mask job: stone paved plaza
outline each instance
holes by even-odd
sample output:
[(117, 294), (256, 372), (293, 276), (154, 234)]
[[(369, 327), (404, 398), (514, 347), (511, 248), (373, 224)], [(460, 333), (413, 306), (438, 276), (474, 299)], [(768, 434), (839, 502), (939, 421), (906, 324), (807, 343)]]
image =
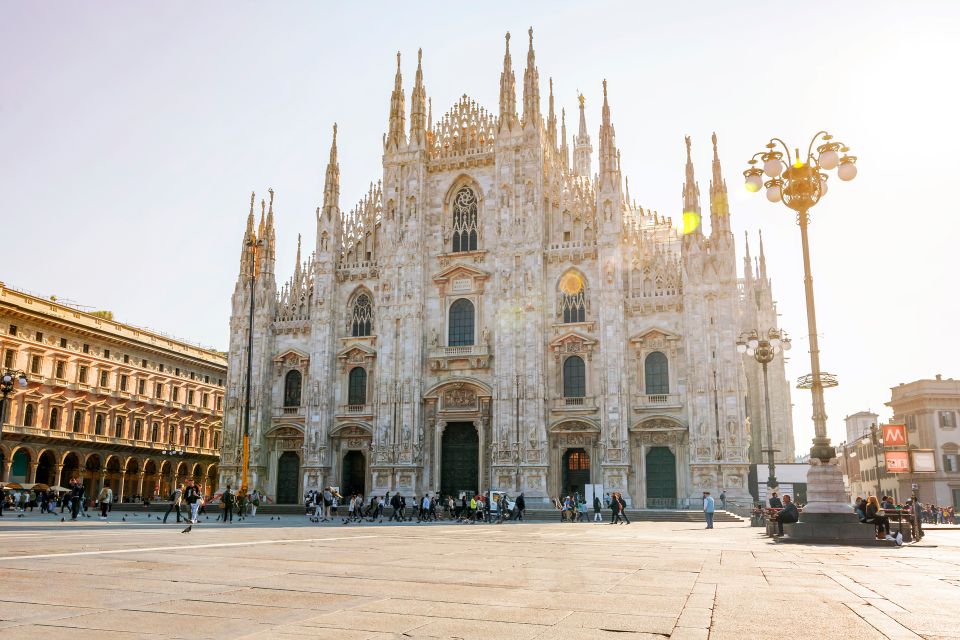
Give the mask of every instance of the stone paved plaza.
[(955, 616), (960, 607), (960, 531), (934, 531), (916, 546), (863, 548), (780, 544), (743, 524), (721, 524), (712, 532), (690, 523), (634, 523), (628, 526), (545, 523), (490, 525), (309, 525), (295, 517), (249, 520), (226, 527), (203, 522), (187, 535), (179, 534), (184, 525), (145, 524), (143, 516), (109, 524), (92, 519), (72, 524), (36, 515), (17, 519), (8, 512), (0, 523), (0, 636), (4, 638), (320, 638), (385, 640), (393, 638), (570, 639), (618, 638), (735, 639), (787, 636), (822, 638), (960, 638)]

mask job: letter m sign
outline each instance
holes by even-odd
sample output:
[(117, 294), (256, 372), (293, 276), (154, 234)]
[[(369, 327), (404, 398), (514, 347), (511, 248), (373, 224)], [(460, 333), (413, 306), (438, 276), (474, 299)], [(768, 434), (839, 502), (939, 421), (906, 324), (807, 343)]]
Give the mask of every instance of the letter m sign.
[(883, 440), (884, 447), (907, 446), (907, 435), (906, 426), (902, 424), (891, 424), (882, 426)]

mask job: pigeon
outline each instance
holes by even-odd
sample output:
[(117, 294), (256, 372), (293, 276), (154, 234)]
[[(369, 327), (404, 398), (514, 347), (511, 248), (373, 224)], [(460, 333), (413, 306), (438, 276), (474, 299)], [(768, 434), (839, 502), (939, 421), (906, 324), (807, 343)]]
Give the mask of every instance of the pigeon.
[(271, 521), (275, 518), (271, 517)]
[(156, 518), (158, 521), (161, 520), (161, 519), (158, 515)]
[(65, 518), (63, 517), (61, 517), (61, 522), (65, 522)]
[(192, 524), (189, 524), (185, 529), (180, 532), (182, 533), (189, 533), (192, 529)]
[(281, 519), (280, 518), (280, 516), (277, 516), (277, 520)]
[(126, 522), (126, 518), (125, 515), (122, 519), (123, 522)]

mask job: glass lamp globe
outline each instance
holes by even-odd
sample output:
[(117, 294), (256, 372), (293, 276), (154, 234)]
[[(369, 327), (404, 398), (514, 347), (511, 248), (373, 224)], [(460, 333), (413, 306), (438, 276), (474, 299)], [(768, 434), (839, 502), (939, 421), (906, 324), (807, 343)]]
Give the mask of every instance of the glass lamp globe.
[(832, 170), (837, 166), (839, 159), (837, 152), (831, 149), (829, 149), (820, 154), (818, 159), (818, 163), (820, 167), (826, 170)]
[(779, 346), (774, 345), (772, 348), (773, 354), (775, 355), (779, 353), (780, 353), (781, 350)]
[(767, 199), (771, 202), (779, 202), (782, 198), (781, 188), (778, 186), (772, 186), (766, 190), (766, 195)]
[(821, 197), (828, 192), (828, 187), (827, 176), (821, 174), (819, 181), (820, 193)]
[(780, 339), (775, 337), (770, 340), (770, 344), (774, 347), (779, 347), (781, 343)]
[(8, 374), (1, 376), (0, 381), (4, 384), (12, 384), (12, 378), (13, 377)]
[(764, 162), (764, 173), (768, 176), (772, 178), (778, 177), (782, 172), (783, 166), (780, 160), (775, 158), (770, 158)]
[(760, 174), (755, 174), (750, 176), (746, 180), (745, 187), (749, 192), (754, 193), (758, 192), (763, 186), (763, 180)]
[(26, 377), (27, 376), (21, 375), (19, 378), (19, 383), (21, 387), (27, 387), (28, 385), (28, 381)]
[(844, 181), (851, 181), (857, 174), (857, 166), (852, 162), (846, 162), (841, 164), (838, 170), (838, 177)]
[(751, 349), (755, 349), (759, 346), (759, 342), (757, 338), (750, 338), (747, 343), (749, 348)]
[(747, 348), (746, 344), (742, 343), (738, 343), (737, 346), (737, 352), (741, 354), (745, 353), (747, 350)]
[(746, 352), (749, 356), (754, 356), (755, 354), (755, 349), (751, 348), (748, 348)]
[(791, 340), (787, 339), (782, 342), (782, 347), (784, 351), (789, 351), (792, 345)]

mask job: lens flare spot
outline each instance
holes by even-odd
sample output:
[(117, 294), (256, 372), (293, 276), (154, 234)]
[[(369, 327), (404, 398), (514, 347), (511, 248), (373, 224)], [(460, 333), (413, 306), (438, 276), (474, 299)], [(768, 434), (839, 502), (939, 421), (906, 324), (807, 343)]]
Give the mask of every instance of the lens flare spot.
[(761, 183), (755, 182), (746, 182), (745, 187), (748, 192), (755, 193), (759, 191), (762, 185)]
[(693, 212), (683, 212), (681, 232), (683, 236), (694, 232), (699, 228), (701, 220), (700, 214)]
[(559, 287), (562, 292), (567, 295), (573, 295), (581, 291), (583, 287), (583, 282), (581, 277), (575, 272), (569, 272), (562, 277), (559, 284)]
[(793, 163), (793, 167), (797, 169), (800, 169), (804, 167), (806, 163), (799, 159), (798, 159)]

